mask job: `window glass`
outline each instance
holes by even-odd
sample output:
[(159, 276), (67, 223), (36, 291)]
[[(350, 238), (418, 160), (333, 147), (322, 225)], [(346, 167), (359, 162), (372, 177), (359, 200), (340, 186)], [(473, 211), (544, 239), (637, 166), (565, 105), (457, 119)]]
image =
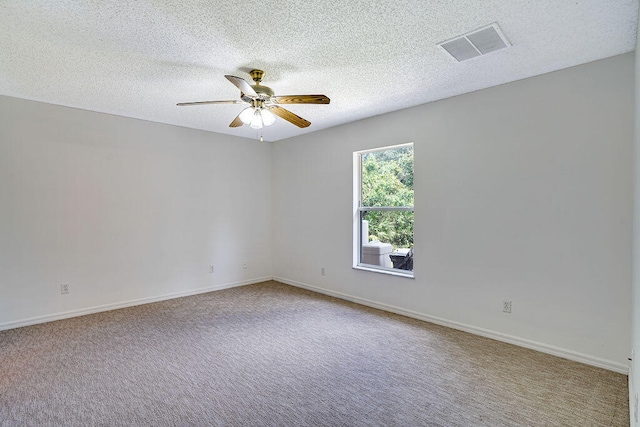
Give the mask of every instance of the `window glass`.
[(394, 272), (405, 275), (412, 275), (413, 266), (414, 210), (413, 167), (414, 165), (413, 144), (403, 145), (355, 153), (358, 170), (354, 187), (357, 194), (356, 225), (358, 231), (354, 248), (357, 252), (357, 266), (389, 272)]

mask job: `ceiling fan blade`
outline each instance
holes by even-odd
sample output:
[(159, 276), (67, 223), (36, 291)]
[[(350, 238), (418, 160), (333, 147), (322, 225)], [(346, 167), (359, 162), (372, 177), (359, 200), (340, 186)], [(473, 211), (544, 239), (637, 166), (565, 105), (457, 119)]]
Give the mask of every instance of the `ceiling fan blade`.
[(329, 104), (330, 100), (327, 96), (323, 95), (289, 95), (287, 96), (276, 96), (271, 98), (277, 103), (280, 104)]
[(283, 108), (276, 106), (272, 106), (267, 108), (274, 114), (285, 120), (286, 120), (295, 125), (301, 128), (306, 128), (312, 123)]
[(217, 104), (235, 104), (244, 103), (244, 101), (238, 100), (224, 100), (222, 101), (209, 101), (191, 102), (179, 103), (175, 105), (180, 106), (188, 106), (196, 105)]
[(229, 127), (239, 127), (243, 125), (244, 123), (240, 120), (239, 115), (230, 123)]
[(229, 75), (225, 75), (226, 78), (239, 89), (243, 93), (251, 97), (257, 97), (258, 95), (252, 87), (243, 79), (239, 77)]

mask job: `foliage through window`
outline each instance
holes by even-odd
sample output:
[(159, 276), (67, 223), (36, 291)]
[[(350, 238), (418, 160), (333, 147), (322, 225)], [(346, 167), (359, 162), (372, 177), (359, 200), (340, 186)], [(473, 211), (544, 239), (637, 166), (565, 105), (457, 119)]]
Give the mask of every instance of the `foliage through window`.
[(356, 213), (357, 235), (354, 248), (357, 253), (357, 266), (397, 272), (406, 275), (412, 275), (413, 268), (414, 210), (414, 197), (413, 178), (414, 164), (413, 143), (379, 149), (363, 151), (354, 153), (357, 170), (355, 188), (357, 203)]

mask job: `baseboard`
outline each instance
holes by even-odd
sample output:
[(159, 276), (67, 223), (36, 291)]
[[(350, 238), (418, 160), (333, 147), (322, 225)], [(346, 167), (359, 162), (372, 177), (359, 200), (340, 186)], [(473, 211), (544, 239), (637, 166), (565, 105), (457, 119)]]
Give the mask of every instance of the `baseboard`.
[(243, 286), (266, 281), (273, 279), (270, 276), (229, 283), (191, 290), (162, 295), (154, 297), (150, 297), (110, 304), (103, 305), (86, 308), (64, 312), (13, 321), (0, 324), (0, 331), (26, 326), (54, 321), (91, 314), (139, 305), (205, 293), (230, 288)]
[(565, 349), (530, 340), (453, 321), (408, 310), (382, 303), (342, 293), (329, 290), (280, 277), (273, 277), (274, 280), (293, 286), (302, 288), (352, 302), (428, 322), (444, 326), (526, 348), (593, 366), (628, 375), (629, 369), (627, 365)]

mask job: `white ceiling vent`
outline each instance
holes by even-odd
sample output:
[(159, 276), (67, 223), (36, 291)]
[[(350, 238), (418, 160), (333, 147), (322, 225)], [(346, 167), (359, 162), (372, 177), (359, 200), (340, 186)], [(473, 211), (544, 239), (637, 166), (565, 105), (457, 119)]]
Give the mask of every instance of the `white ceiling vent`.
[(511, 45), (506, 38), (496, 22), (485, 27), (440, 43), (437, 45), (440, 46), (454, 58), (459, 62), (502, 49)]

